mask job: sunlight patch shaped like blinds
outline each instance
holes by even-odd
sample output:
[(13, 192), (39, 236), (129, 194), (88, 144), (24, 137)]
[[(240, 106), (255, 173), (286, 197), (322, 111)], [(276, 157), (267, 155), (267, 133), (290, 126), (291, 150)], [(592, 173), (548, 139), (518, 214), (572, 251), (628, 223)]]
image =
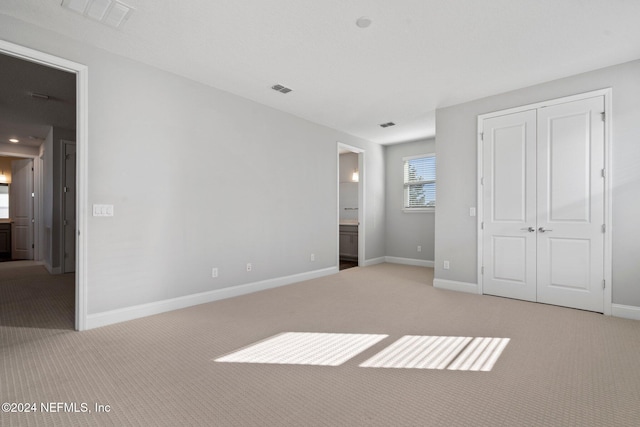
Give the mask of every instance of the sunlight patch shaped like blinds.
[(383, 334), (316, 333), (286, 332), (270, 338), (222, 357), (215, 359), (216, 362), (251, 363), (305, 365), (338, 366), (387, 337)]
[(418, 157), (410, 157), (404, 159), (404, 209), (436, 208), (436, 159), (435, 155), (426, 155)]

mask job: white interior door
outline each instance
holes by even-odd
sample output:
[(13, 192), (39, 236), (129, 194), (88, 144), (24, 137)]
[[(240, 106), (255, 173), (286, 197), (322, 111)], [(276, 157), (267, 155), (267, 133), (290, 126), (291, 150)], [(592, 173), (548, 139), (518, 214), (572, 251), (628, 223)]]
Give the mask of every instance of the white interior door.
[(10, 204), (12, 227), (12, 259), (19, 260), (33, 260), (33, 221), (34, 217), (33, 212), (33, 190), (34, 186), (33, 173), (33, 164), (32, 159), (12, 160), (12, 182), (10, 188)]
[(604, 312), (604, 177), (604, 96), (599, 96), (486, 119), (483, 123), (483, 239), (482, 243), (483, 293), (601, 312)]
[(538, 301), (553, 304), (601, 312), (604, 308), (604, 292), (603, 288), (604, 270), (604, 176), (604, 121), (601, 114), (604, 110), (604, 97), (598, 97), (548, 107), (540, 109), (538, 117), (538, 172), (537, 176), (538, 196), (538, 230), (537, 253), (538, 275)]
[(483, 292), (489, 294), (532, 301), (536, 301), (536, 160), (536, 110), (522, 112), (488, 119), (484, 121), (483, 154), (484, 175), (483, 180), (484, 231), (483, 250), (484, 261)]

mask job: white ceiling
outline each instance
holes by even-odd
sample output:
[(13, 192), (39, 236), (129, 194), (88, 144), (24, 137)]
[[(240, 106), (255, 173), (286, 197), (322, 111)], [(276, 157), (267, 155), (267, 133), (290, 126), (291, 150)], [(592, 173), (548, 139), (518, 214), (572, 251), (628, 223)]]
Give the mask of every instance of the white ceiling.
[[(640, 58), (640, 0), (230, 0), (121, 0), (136, 9), (126, 23), (117, 30), (60, 7), (61, 0), (2, 0), (0, 12), (118, 54), (164, 69), (295, 115), (385, 145), (436, 135), (434, 109)], [(294, 89), (286, 96), (269, 88), (277, 83)], [(373, 21), (369, 28), (358, 28), (355, 21), (364, 15)], [(398, 125), (381, 129), (378, 124), (393, 121)]]

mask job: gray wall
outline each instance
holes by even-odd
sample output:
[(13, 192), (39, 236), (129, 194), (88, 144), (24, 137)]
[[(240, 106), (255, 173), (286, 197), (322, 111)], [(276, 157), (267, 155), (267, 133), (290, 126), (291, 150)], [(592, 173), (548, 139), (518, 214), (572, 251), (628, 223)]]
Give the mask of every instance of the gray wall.
[[(386, 256), (430, 261), (434, 261), (434, 248), (435, 214), (431, 212), (425, 212), (407, 213), (403, 212), (403, 157), (431, 153), (435, 153), (435, 139), (430, 139), (386, 146), (385, 150), (386, 166), (386, 192), (387, 196), (386, 207)], [(422, 252), (417, 252), (418, 245), (422, 246)], [(439, 193), (437, 199), (439, 204)]]
[[(91, 213), (91, 204), (114, 204), (115, 217), (88, 217), (87, 291), (89, 315), (151, 302), (336, 266), (337, 256), (337, 141), (364, 149), (367, 175), (366, 200), (366, 259), (384, 257), (384, 152), (383, 147), (278, 111), (158, 69), (87, 46), (10, 17), (0, 16), (0, 38), (89, 66), (88, 204), (82, 208)], [(211, 267), (219, 267), (219, 278), (211, 279)], [(245, 263), (252, 262), (253, 272), (245, 272)], [(309, 262), (312, 251), (317, 261)]]
[[(609, 87), (613, 90), (613, 134), (612, 149), (613, 169), (610, 173), (613, 185), (612, 239), (613, 243), (613, 303), (640, 307), (640, 288), (637, 284), (640, 276), (640, 221), (636, 218), (640, 207), (640, 124), (640, 60), (602, 69), (463, 104), (437, 110), (437, 125), (436, 151), (438, 158), (438, 179), (437, 183), (438, 205), (436, 215), (436, 259), (435, 278), (477, 284), (476, 218), (469, 216), (469, 207), (476, 206), (477, 154), (477, 115)], [(442, 260), (451, 260), (451, 269), (447, 271), (442, 269)]]

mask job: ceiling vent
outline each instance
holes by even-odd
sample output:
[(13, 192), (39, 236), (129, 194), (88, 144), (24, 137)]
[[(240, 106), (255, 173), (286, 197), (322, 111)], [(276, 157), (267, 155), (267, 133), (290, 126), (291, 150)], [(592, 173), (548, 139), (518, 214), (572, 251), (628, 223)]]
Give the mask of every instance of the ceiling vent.
[(388, 122), (386, 123), (385, 123), (378, 125), (384, 128), (392, 126), (395, 126), (395, 123), (393, 122)]
[(292, 91), (292, 89), (291, 89), (279, 84), (277, 84), (271, 87), (271, 88), (276, 91), (286, 94)]
[(131, 7), (117, 0), (62, 0), (61, 6), (65, 8), (80, 14), (86, 17), (112, 27), (119, 28), (123, 25), (133, 12)]

